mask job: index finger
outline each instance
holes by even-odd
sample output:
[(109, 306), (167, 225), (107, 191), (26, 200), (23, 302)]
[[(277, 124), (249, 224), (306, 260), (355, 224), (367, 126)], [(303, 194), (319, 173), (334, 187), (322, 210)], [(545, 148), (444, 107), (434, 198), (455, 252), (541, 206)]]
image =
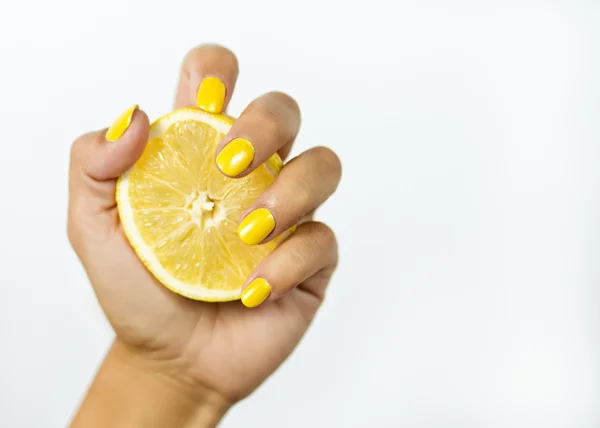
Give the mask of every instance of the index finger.
[(199, 107), (211, 113), (220, 113), (225, 111), (233, 92), (239, 71), (237, 57), (228, 49), (218, 45), (209, 44), (196, 47), (187, 54), (182, 64), (179, 81), (174, 104), (174, 108), (191, 107)]

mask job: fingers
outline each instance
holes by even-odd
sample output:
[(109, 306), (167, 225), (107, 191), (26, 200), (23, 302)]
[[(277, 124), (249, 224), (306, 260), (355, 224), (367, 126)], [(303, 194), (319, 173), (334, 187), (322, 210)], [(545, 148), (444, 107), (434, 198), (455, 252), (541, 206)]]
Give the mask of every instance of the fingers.
[[(285, 94), (273, 92), (258, 98), (247, 107), (218, 148), (216, 159), (217, 164), (224, 174), (233, 177), (240, 177), (248, 174), (259, 165), (265, 162), (273, 153), (278, 152), (282, 158), (286, 157), (297, 134), (300, 124), (300, 114), (298, 106), (294, 100)], [(175, 101), (175, 108), (190, 106), (199, 107), (211, 113), (220, 113), (225, 111), (233, 92), (239, 71), (237, 59), (231, 51), (218, 45), (201, 45), (188, 53), (183, 63)]]
[(175, 99), (175, 108), (188, 107), (199, 107), (206, 111), (213, 113), (221, 113), (225, 110), (231, 98), (239, 72), (237, 59), (231, 51), (223, 47), (211, 44), (198, 46), (187, 54), (182, 65), (178, 87)]
[(278, 92), (271, 92), (256, 99), (249, 105), (235, 122), (231, 129), (217, 149), (216, 164), (225, 175), (232, 177), (245, 176), (264, 162), (276, 152), (280, 152), (285, 157), (298, 133), (301, 121), (299, 108), (296, 102), (288, 95)]
[[(297, 231), (264, 259), (250, 278), (242, 293), (242, 303), (249, 308), (257, 306), (267, 299), (273, 300), (280, 297), (319, 272), (325, 272), (328, 278), (337, 264), (338, 259), (337, 242), (334, 234), (330, 228), (324, 224), (317, 222), (309, 222), (298, 227)], [(311, 287), (303, 289), (321, 300), (323, 297), (326, 281), (319, 284), (310, 281)]]
[(267, 242), (298, 223), (301, 219), (321, 205), (336, 189), (341, 177), (341, 164), (339, 159), (333, 151), (324, 147), (317, 147), (305, 152), (288, 163), (282, 170), (276, 181), (263, 193), (246, 213), (238, 228), (238, 235), (245, 244), (252, 245)]

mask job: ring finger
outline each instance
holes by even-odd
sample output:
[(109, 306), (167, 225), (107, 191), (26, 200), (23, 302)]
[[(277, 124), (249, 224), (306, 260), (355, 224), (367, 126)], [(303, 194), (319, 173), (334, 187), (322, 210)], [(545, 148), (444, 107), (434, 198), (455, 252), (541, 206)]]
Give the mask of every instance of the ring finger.
[(307, 151), (290, 161), (282, 170), (276, 181), (259, 197), (245, 214), (238, 228), (238, 235), (243, 242), (249, 245), (254, 245), (267, 242), (293, 226), (323, 203), (336, 189), (341, 177), (341, 164), (339, 159), (333, 151), (325, 147), (317, 147)]

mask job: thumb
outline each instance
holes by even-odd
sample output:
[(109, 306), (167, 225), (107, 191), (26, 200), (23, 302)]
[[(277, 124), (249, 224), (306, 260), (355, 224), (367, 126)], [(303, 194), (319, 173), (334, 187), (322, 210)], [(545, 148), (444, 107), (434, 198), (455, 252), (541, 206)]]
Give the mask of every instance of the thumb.
[(149, 134), (149, 123), (147, 115), (134, 105), (120, 115), (109, 129), (82, 135), (72, 144), (69, 179), (69, 201), (68, 232), (69, 238), (77, 253), (81, 255), (85, 247), (86, 238), (95, 233), (104, 236), (106, 231), (105, 227), (115, 223), (111, 216), (105, 216), (99, 221), (98, 214), (109, 212), (114, 217), (116, 178), (130, 169), (143, 153)]
[(82, 166), (83, 172), (91, 178), (97, 181), (102, 181), (114, 179), (126, 172), (141, 157), (147, 141), (149, 132), (149, 121), (147, 115), (139, 109), (137, 105), (133, 105), (121, 114), (105, 132), (101, 131), (87, 135), (87, 141), (83, 143)]
[(130, 169), (143, 153), (149, 134), (149, 122), (146, 114), (134, 105), (120, 115), (110, 128), (86, 134), (78, 138), (72, 145), (71, 153), (69, 187), (69, 213), (70, 221), (87, 214), (101, 211), (113, 207), (115, 203), (115, 179)]

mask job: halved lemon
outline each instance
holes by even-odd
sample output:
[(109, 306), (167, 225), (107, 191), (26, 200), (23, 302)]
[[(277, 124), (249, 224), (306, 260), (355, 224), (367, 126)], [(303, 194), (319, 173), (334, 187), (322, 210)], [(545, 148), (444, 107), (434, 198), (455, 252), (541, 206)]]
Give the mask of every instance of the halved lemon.
[(275, 179), (283, 164), (277, 154), (244, 178), (234, 179), (224, 176), (218, 169), (215, 162), (216, 148), (234, 122), (229, 116), (212, 114), (199, 110), (187, 108), (174, 111), (162, 117), (151, 125), (149, 139), (143, 154), (133, 167), (118, 179), (116, 197), (120, 218), (126, 235), (136, 253), (147, 268), (164, 286), (179, 294), (195, 300), (212, 301), (228, 301), (240, 298), (241, 287), (259, 262), (277, 246), (283, 235), (266, 244), (254, 246), (245, 245), (237, 235), (237, 228), (241, 215)]

